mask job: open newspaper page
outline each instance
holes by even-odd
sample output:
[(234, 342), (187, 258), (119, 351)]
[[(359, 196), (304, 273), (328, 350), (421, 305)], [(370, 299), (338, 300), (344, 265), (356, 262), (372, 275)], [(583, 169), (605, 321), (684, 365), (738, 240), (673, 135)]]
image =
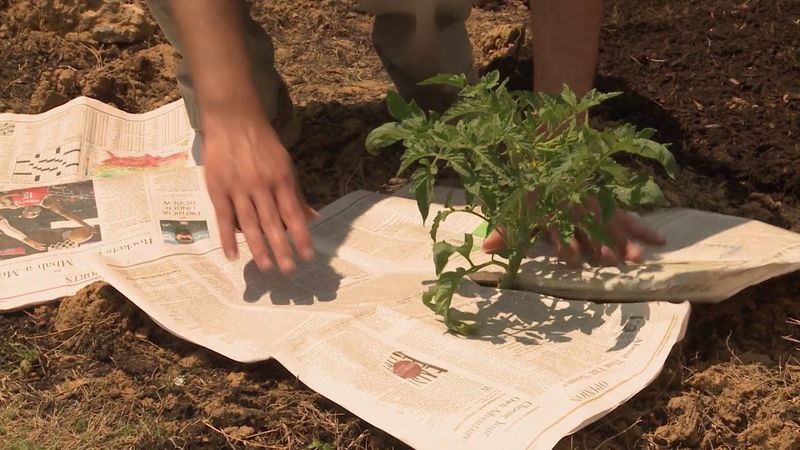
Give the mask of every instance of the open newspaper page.
[(41, 114), (29, 115), (0, 113), (0, 191), (85, 180), (89, 177), (117, 175), (149, 169), (168, 169), (192, 165), (190, 150), (194, 135), (181, 100), (142, 114), (130, 114), (96, 100), (85, 97), (81, 97)]
[[(642, 216), (643, 222), (666, 237), (666, 245), (662, 247), (647, 246), (642, 264), (629, 262), (619, 267), (592, 267), (586, 264), (581, 271), (566, 266), (555, 258), (548, 243), (540, 242), (531, 250), (530, 257), (523, 262), (515, 289), (530, 291), (566, 298), (600, 301), (637, 301), (652, 300), (701, 302), (714, 303), (727, 299), (744, 289), (775, 277), (800, 269), (800, 234), (755, 220), (686, 208), (670, 208), (647, 213)], [(489, 270), (471, 277), (478, 283), (495, 286), (502, 273)], [(440, 200), (449, 197), (463, 201), (463, 192), (440, 186), (435, 192), (435, 199)], [(406, 187), (396, 194), (405, 198), (414, 198)], [(482, 236), (476, 232), (476, 240)]]
[[(169, 170), (192, 165), (190, 151), (194, 133), (189, 123), (181, 100), (144, 114), (129, 114), (93, 99), (81, 97), (39, 115), (0, 114), (0, 287), (0, 311), (18, 308), (68, 295), (98, 277), (81, 264), (80, 255), (101, 250), (116, 253), (150, 242), (154, 239), (153, 204), (157, 199), (151, 197), (156, 179), (142, 174), (147, 170)], [(141, 174), (118, 179), (110, 176)]]
[[(123, 254), (91, 256), (92, 267), (160, 324), (177, 335), (236, 360), (250, 362), (274, 357), (313, 389), (416, 448), (551, 448), (560, 438), (619, 405), (647, 385), (659, 373), (670, 350), (683, 335), (689, 312), (689, 305), (657, 302), (604, 305), (580, 301), (569, 302), (532, 293), (500, 291), (466, 282), (453, 305), (483, 324), (470, 339), (451, 335), (420, 299), (433, 277), (429, 233), (421, 223), (413, 200), (355, 191), (322, 210), (322, 218), (312, 229), (318, 254), (314, 262), (300, 265), (293, 278), (259, 271), (249, 256), (246, 244), (240, 241), (240, 259), (228, 262), (219, 247), (163, 247), (157, 252), (139, 250)], [(462, 237), (480, 225), (479, 220), (455, 216), (442, 225), (442, 236)]]
[(144, 246), (149, 253), (153, 248), (209, 243), (216, 232), (205, 218), (211, 207), (198, 168), (187, 168), (165, 172), (145, 172), (110, 178), (97, 178), (62, 184), (47, 185), (0, 192), (0, 311), (6, 311), (52, 300), (58, 297), (72, 294), (85, 285), (101, 278), (84, 263), (84, 255), (98, 252), (108, 255), (124, 253)]
[[(754, 220), (690, 209), (677, 208), (658, 211), (642, 216), (645, 222), (668, 238), (665, 247), (648, 247), (643, 264), (628, 263), (620, 267), (586, 267), (580, 271), (566, 267), (549, 256), (539, 256), (523, 262), (517, 288), (569, 298), (614, 301), (667, 300), (701, 302), (719, 302), (729, 298), (741, 290), (769, 279), (800, 269), (800, 234)], [(539, 247), (542, 253), (548, 251)]]

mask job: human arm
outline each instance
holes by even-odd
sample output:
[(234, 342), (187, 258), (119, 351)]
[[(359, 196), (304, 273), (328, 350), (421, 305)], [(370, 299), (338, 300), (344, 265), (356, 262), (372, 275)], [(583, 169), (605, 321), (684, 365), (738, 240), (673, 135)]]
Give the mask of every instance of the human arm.
[(223, 248), (228, 258), (235, 258), (238, 252), (235, 237), (236, 223), (241, 228), (258, 267), (264, 271), (273, 267), (273, 259), (284, 273), (291, 272), (295, 266), (289, 236), (301, 258), (307, 260), (313, 259), (313, 248), (307, 222), (316, 214), (303, 201), (298, 188), (291, 159), (269, 121), (252, 78), (252, 67), (246, 51), (242, 24), (244, 2), (209, 0), (169, 0), (183, 43), (183, 55), (188, 62), (200, 110), (205, 171), (209, 194), (215, 209)]
[[(597, 64), (600, 32), (603, 16), (603, 0), (531, 0), (531, 26), (533, 30), (534, 75), (532, 89), (549, 93), (560, 93), (565, 83), (578, 96), (584, 95), (592, 88)], [(606, 224), (608, 233), (615, 245), (609, 246), (593, 241), (581, 230), (577, 230), (574, 239), (563, 246), (554, 229), (547, 231), (560, 259), (573, 266), (577, 266), (587, 259), (591, 264), (616, 265), (626, 261), (640, 261), (645, 251), (639, 242), (651, 245), (664, 245), (664, 238), (643, 224), (638, 217), (619, 208)], [(603, 215), (597, 198), (586, 198), (584, 205), (571, 211), (577, 224), (583, 215), (589, 214), (598, 220)], [(488, 237), (483, 246), (483, 251), (496, 252), (505, 247), (501, 233), (496, 231)]]
[(41, 207), (46, 208), (58, 215), (65, 218), (65, 219), (73, 221), (77, 223), (85, 229), (93, 231), (93, 227), (76, 214), (63, 207), (56, 197), (48, 196), (43, 199), (41, 203)]
[(29, 246), (39, 251), (43, 251), (47, 248), (42, 244), (30, 238), (22, 232), (17, 229), (10, 224), (7, 219), (0, 217), (0, 232), (12, 238), (24, 243)]

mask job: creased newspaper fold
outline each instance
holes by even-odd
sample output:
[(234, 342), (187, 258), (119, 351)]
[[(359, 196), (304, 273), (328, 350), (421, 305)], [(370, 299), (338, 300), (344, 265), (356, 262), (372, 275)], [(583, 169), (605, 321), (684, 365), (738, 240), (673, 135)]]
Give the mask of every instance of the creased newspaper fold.
[[(463, 448), (534, 449), (552, 448), (558, 440), (621, 404), (650, 383), (660, 371), (673, 345), (683, 337), (689, 314), (689, 303), (649, 302), (614, 304), (563, 300), (530, 292), (502, 291), (466, 282), (453, 302), (463, 314), (473, 314), (480, 326), (476, 334), (466, 338), (447, 333), (445, 327), (421, 301), (421, 294), (433, 280), (430, 236), (419, 220), (415, 203), (409, 199), (358, 191), (342, 198), (322, 211), (323, 218), (312, 230), (319, 255), (313, 263), (302, 264), (293, 278), (259, 272), (242, 241), (238, 261), (227, 261), (218, 245), (197, 244), (90, 257), (91, 267), (167, 330), (237, 361), (251, 362), (275, 357), (304, 383), (369, 422), (419, 449)], [(443, 222), (440, 236), (461, 237), (481, 224), (468, 215)]]

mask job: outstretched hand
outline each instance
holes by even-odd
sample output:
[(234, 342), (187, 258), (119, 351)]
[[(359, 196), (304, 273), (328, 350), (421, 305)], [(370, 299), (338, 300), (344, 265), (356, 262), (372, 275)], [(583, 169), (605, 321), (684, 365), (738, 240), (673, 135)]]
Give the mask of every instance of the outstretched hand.
[(299, 191), (291, 159), (276, 133), (266, 119), (228, 120), (208, 121), (203, 140), (204, 163), (209, 194), (215, 209), (223, 248), (227, 257), (234, 260), (238, 255), (235, 233), (238, 225), (243, 233), (256, 265), (262, 270), (270, 270), (276, 265), (285, 274), (291, 273), (296, 267), (291, 240), (301, 259), (308, 261), (315, 257), (308, 223), (317, 217), (317, 213), (307, 205)]
[[(644, 245), (662, 246), (666, 244), (665, 238), (656, 231), (646, 226), (637, 215), (621, 209), (617, 209), (606, 225), (606, 229), (614, 245), (611, 247), (601, 242), (594, 241), (583, 231), (577, 225), (573, 239), (564, 246), (559, 238), (557, 229), (553, 226), (547, 230), (547, 236), (559, 259), (572, 267), (578, 267), (585, 262), (597, 266), (613, 266), (622, 264), (628, 261), (633, 262), (641, 262), (644, 254)], [(596, 197), (588, 197), (583, 207), (576, 207), (571, 212), (573, 221), (576, 225), (588, 214), (595, 223), (600, 223), (602, 215), (600, 204)], [(482, 250), (488, 253), (495, 253), (506, 248), (501, 232), (494, 230), (483, 243)]]

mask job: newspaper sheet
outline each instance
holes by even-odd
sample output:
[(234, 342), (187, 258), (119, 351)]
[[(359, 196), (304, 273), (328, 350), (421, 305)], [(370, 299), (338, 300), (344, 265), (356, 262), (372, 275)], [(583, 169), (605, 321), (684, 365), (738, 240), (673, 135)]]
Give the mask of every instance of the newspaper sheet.
[(194, 135), (181, 99), (144, 114), (130, 114), (91, 98), (80, 97), (39, 115), (28, 115), (5, 113), (0, 114), (0, 191), (85, 180), (90, 177), (104, 177), (145, 170), (177, 168), (193, 164), (189, 153)]
[[(774, 277), (800, 269), (800, 235), (762, 222), (698, 210), (676, 208), (654, 212), (643, 216), (644, 222), (668, 238), (665, 247), (648, 247), (642, 263), (629, 263), (619, 267), (598, 268), (586, 266), (581, 270), (566, 267), (551, 256), (540, 256), (526, 260), (521, 267), (521, 274), (515, 288), (571, 298), (601, 301), (637, 301), (653, 299), (672, 301), (688, 300), (694, 302), (716, 303), (729, 298), (743, 289)], [(483, 281), (496, 281), (500, 275), (496, 273), (475, 277)], [(546, 254), (547, 250), (540, 247), (533, 253)]]
[[(529, 292), (502, 291), (466, 282), (453, 302), (464, 314), (473, 314), (481, 325), (477, 333), (469, 338), (453, 336), (421, 301), (421, 294), (432, 280), (430, 237), (412, 200), (364, 192), (351, 193), (321, 211), (323, 217), (312, 229), (319, 256), (313, 263), (303, 264), (291, 279), (259, 271), (249, 257), (246, 244), (240, 242), (240, 259), (228, 262), (219, 246), (166, 247), (90, 257), (90, 266), (165, 328), (179, 336), (244, 363), (275, 357), (308, 386), (417, 449), (463, 448), (551, 449), (559, 439), (629, 399), (655, 378), (674, 344), (682, 338), (688, 319), (689, 303), (647, 302), (605, 305), (586, 301), (566, 301)], [(481, 224), (469, 216), (455, 217), (442, 225), (443, 236), (462, 236)]]
[(157, 211), (164, 209), (158, 203), (162, 197), (178, 201), (182, 197), (173, 195), (175, 189), (184, 194), (202, 190), (194, 172), (183, 174), (191, 188), (170, 186), (154, 175), (145, 175), (145, 171), (168, 170), (194, 165), (189, 155), (194, 133), (189, 123), (181, 100), (145, 114), (129, 114), (92, 99), (82, 97), (40, 115), (0, 114), (0, 311), (7, 311), (71, 294), (99, 277), (81, 263), (80, 256), (88, 252), (118, 253), (142, 245), (149, 245), (160, 235)]
[(206, 194), (200, 171), (196, 167), (164, 172), (145, 172), (110, 178), (95, 178), (82, 181), (0, 192), (0, 232), (0, 312), (15, 309), (73, 294), (82, 287), (101, 278), (85, 264), (84, 257), (92, 253), (111, 255), (129, 252), (140, 247), (149, 252), (161, 247), (211, 243), (216, 233), (214, 223), (205, 220), (212, 207)]

